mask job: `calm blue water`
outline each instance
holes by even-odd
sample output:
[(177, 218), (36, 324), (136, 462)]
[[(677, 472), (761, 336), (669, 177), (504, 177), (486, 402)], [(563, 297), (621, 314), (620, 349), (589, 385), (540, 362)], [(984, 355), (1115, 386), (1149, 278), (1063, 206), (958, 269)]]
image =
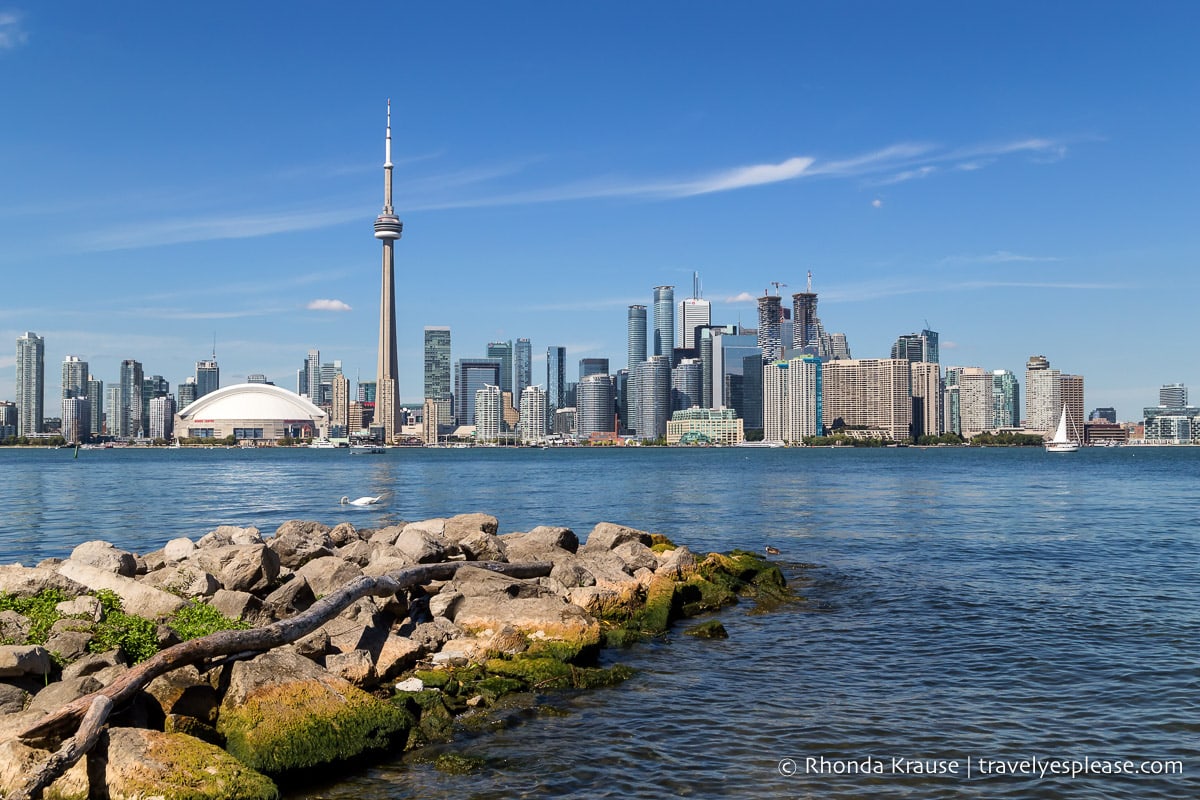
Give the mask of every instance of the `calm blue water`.
[[(258, 525), (267, 534), (284, 519), (350, 520), (363, 527), (470, 511), (495, 513), (504, 532), (545, 524), (569, 525), (583, 536), (597, 520), (611, 520), (661, 532), (700, 551), (773, 546), (807, 601), (763, 617), (735, 609), (724, 614), (728, 641), (697, 641), (683, 635), (615, 654), (640, 672), (621, 688), (553, 699), (568, 714), (532, 718), (463, 740), (455, 749), (486, 760), (477, 774), (452, 777), (411, 756), (294, 797), (319, 798), (864, 798), (1182, 798), (1200, 794), (1200, 449), (1115, 448), (1052, 456), (1037, 450), (415, 450), (356, 457), (337, 451), (81, 451), (0, 451), (0, 563), (64, 556), (79, 542), (97, 537), (143, 552), (179, 535), (197, 537), (218, 524)], [(1054, 777), (979, 773), (979, 760), (1084, 759), (1182, 761), (1183, 776), (1109, 775)], [(895, 774), (892, 758), (953, 761), (958, 774)], [(396, 500), (383, 512), (340, 508), (337, 498), (378, 492), (393, 489)], [(872, 757), (890, 775), (837, 774)]]

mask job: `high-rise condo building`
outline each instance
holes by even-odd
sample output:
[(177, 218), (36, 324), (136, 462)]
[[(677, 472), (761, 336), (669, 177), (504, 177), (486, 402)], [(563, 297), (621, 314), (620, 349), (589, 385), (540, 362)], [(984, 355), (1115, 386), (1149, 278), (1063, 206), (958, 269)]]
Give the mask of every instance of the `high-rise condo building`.
[(497, 358), (501, 361), (500, 390), (511, 394), (513, 387), (513, 344), (511, 340), (501, 342), (491, 342), (487, 344), (486, 355), (490, 358)]
[[(792, 323), (793, 335), (791, 343), (792, 348), (803, 351), (808, 348), (816, 348), (819, 342), (817, 328), (818, 319), (817, 314), (817, 294), (809, 291), (792, 294)], [(815, 349), (810, 352), (816, 353)]]
[(87, 397), (87, 383), (89, 372), (88, 362), (81, 360), (78, 356), (68, 355), (64, 360), (62, 366), (62, 380), (61, 384), (62, 398), (79, 397)]
[(149, 436), (150, 426), (150, 401), (157, 397), (166, 396), (170, 393), (169, 384), (162, 375), (153, 375), (144, 379), (142, 387), (142, 411), (141, 430), (143, 436)]
[(304, 384), (302, 394), (315, 404), (320, 402), (320, 384), (321, 380), (320, 369), (320, 353), (318, 349), (310, 349), (307, 354), (303, 370)]
[(153, 439), (169, 440), (173, 434), (173, 426), (175, 411), (175, 401), (171, 396), (165, 395), (152, 398), (149, 405), (149, 436)]
[(86, 393), (91, 405), (90, 413), (91, 419), (90, 430), (91, 436), (97, 436), (103, 433), (104, 401), (104, 383), (93, 376), (89, 376)]
[(547, 401), (546, 394), (542, 386), (532, 385), (526, 387), (522, 392), (520, 400), (520, 415), (518, 425), (522, 441), (529, 442), (539, 442), (545, 439), (548, 431)]
[(1067, 410), (1068, 426), (1068, 431), (1084, 432), (1084, 377), (1080, 375), (1062, 374), (1059, 381), (1060, 387), (1060, 400)]
[(216, 391), (220, 388), (220, 378), (219, 367), (214, 355), (213, 359), (196, 361), (195, 371), (196, 399), (203, 396)]
[(609, 375), (609, 360), (606, 358), (584, 358), (579, 361), (579, 370), (578, 374), (580, 382), (586, 377), (592, 375)]
[(422, 417), (423, 424), (422, 431), (422, 443), (426, 445), (433, 445), (438, 443), (438, 419), (440, 418), (439, 401), (426, 397), (423, 402)]
[(902, 359), (860, 359), (827, 362), (823, 366), (823, 399), (822, 422), (826, 431), (833, 429), (835, 422), (840, 420), (846, 427), (864, 427), (895, 441), (902, 441), (910, 436), (912, 415), (910, 362)]
[(683, 359), (671, 372), (671, 411), (685, 410), (695, 407), (700, 407), (702, 399), (703, 368), (700, 359)]
[(485, 385), (475, 391), (474, 400), (475, 411), (476, 441), (495, 441), (499, 439), (502, 427), (502, 394), (499, 386), (493, 385)]
[(923, 330), (919, 333), (902, 334), (893, 345), (891, 353), (891, 358), (900, 358), (915, 362), (921, 361), (929, 363), (938, 363), (938, 333), (930, 330)]
[(978, 367), (955, 368), (955, 392), (957, 396), (957, 432), (965, 439), (970, 439), (985, 431), (992, 431), (994, 419), (992, 374)]
[(655, 355), (638, 365), (635, 378), (637, 387), (638, 407), (637, 433), (640, 438), (650, 440), (661, 438), (665, 436), (667, 421), (670, 415), (670, 376), (671, 372), (670, 357), (663, 355)]
[(992, 425), (993, 429), (1010, 428), (1019, 428), (1021, 411), (1019, 386), (1016, 376), (1009, 370), (994, 370), (992, 374), (992, 386), (993, 416)]
[(143, 410), (143, 387), (144, 381), (142, 364), (136, 360), (128, 359), (122, 361), (120, 369), (121, 406), (119, 413), (120, 421), (120, 430), (115, 435), (123, 437), (138, 437), (145, 435), (145, 430), (142, 426)]
[[(756, 335), (738, 333), (735, 325), (714, 326), (709, 329), (712, 335), (711, 397), (707, 406), (714, 408), (733, 407), (729, 390), (731, 382), (729, 378), (744, 376), (744, 358), (749, 355), (756, 355), (761, 359), (761, 352)], [(702, 388), (702, 394), (710, 390), (706, 383)], [(704, 355), (704, 342), (702, 338), (702, 366)]]
[[(448, 326), (425, 326), (424, 331), (424, 397), (438, 401), (438, 419), (434, 422), (439, 425), (448, 426), (452, 421), (452, 402), (451, 332)], [(429, 419), (424, 424), (429, 425)]]
[(393, 210), (390, 110), (390, 99), (388, 103), (385, 143), (384, 182), (384, 205), (374, 224), (374, 237), (382, 241), (382, 270), (379, 337), (374, 424), (383, 428), (385, 443), (392, 442), (400, 431), (395, 288), (394, 270), (394, 243), (401, 237), (403, 225)]
[(17, 436), (29, 436), (43, 431), (44, 406), (44, 339), (33, 332), (26, 332), (16, 340), (16, 400), (18, 416), (17, 427)]
[(1180, 383), (1162, 385), (1159, 391), (1159, 407), (1177, 409), (1187, 407), (1188, 397), (1187, 389), (1185, 385)]
[(499, 392), (500, 360), (496, 359), (460, 359), (455, 364), (455, 404), (456, 422), (460, 426), (476, 424), (475, 394), (486, 386), (495, 386)]
[(189, 376), (184, 382), (178, 385), (178, 410), (181, 411), (185, 409), (198, 398), (198, 385), (194, 376)]
[(576, 418), (576, 436), (581, 440), (586, 440), (594, 433), (615, 433), (615, 402), (612, 378), (606, 374), (592, 374), (582, 378), (577, 387)]
[(546, 370), (546, 390), (547, 402), (549, 406), (548, 415), (552, 417), (555, 411), (566, 406), (566, 393), (567, 389), (566, 370), (566, 347), (552, 346), (547, 348)]
[(82, 442), (89, 438), (91, 425), (91, 404), (88, 398), (83, 396), (64, 397), (61, 401), (62, 418), (61, 423), (61, 434), (68, 443), (77, 443)]
[(105, 409), (106, 407), (104, 432), (111, 436), (123, 436), (120, 432), (124, 425), (123, 406), (124, 408), (122, 389), (118, 382), (118, 385), (110, 385), (106, 390)]
[[(1060, 370), (1051, 369), (1048, 359), (1040, 354), (1029, 357), (1026, 367), (1025, 386), (1025, 428), (1032, 431), (1049, 432), (1056, 427), (1060, 418), (1062, 408), (1060, 378)], [(1081, 422), (1078, 430), (1082, 430)]]
[(943, 393), (941, 382), (939, 364), (917, 361), (911, 363), (911, 378), (913, 433), (914, 437), (925, 435), (938, 436), (944, 432), (943, 409)]
[(350, 393), (349, 380), (340, 370), (332, 377), (330, 420), (330, 437), (347, 437), (350, 432), (349, 423)]
[(332, 362), (322, 363), (320, 369), (321, 373), (319, 394), (319, 398), (313, 400), (314, 404), (321, 406), (326, 406), (332, 402), (333, 385), (335, 377), (342, 374), (342, 363), (339, 359)]
[(519, 405), (521, 395), (526, 387), (532, 384), (532, 354), (531, 343), (528, 338), (518, 338), (515, 345), (514, 358), (514, 367), (515, 373), (514, 378), (513, 395)]
[(762, 352), (762, 358), (765, 364), (778, 359), (782, 353), (781, 331), (782, 316), (781, 298), (777, 295), (766, 294), (758, 299), (758, 320), (757, 343)]
[(647, 348), (647, 318), (646, 307), (642, 305), (632, 305), (628, 307), (627, 328), (627, 368), (632, 372), (637, 365), (646, 359), (648, 353)]
[(652, 346), (650, 355), (664, 355), (670, 362), (674, 345), (674, 299), (673, 286), (659, 286), (654, 288), (653, 319), (654, 328)]
[(799, 443), (806, 437), (820, 435), (822, 430), (822, 362), (814, 355), (803, 355), (784, 361), (776, 361), (762, 365), (763, 400), (762, 405), (762, 424), (765, 440)]
[(829, 335), (830, 345), (830, 356), (832, 359), (845, 360), (851, 359), (852, 357), (847, 338), (845, 333), (833, 333)]
[(740, 380), (736, 380), (737, 376), (728, 373), (725, 383), (726, 405), (735, 409), (744, 421), (744, 429), (749, 430), (761, 430), (763, 426), (763, 405), (764, 401), (763, 370), (764, 363), (757, 353), (743, 358), (743, 372)]

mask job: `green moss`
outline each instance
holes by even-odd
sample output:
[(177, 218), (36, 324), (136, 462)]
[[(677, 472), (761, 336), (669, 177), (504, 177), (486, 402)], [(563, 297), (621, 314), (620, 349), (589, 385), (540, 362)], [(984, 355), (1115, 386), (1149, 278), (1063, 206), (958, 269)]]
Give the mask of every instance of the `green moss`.
[(650, 549), (656, 553), (666, 552), (667, 551), (677, 549), (677, 547), (669, 538), (662, 534), (654, 533), (651, 537)]
[(532, 689), (551, 688), (568, 688), (572, 687), (571, 674), (572, 667), (554, 658), (525, 656), (512, 659), (489, 659), (484, 666), (489, 673), (509, 678), (514, 678), (523, 683), (525, 687)]
[(407, 706), (417, 720), (410, 729), (405, 744), (405, 749), (410, 750), (432, 743), (448, 742), (452, 739), (454, 715), (439, 692), (432, 690), (427, 690), (422, 692), (412, 693)]
[(728, 638), (728, 634), (722, 623), (718, 620), (710, 620), (705, 622), (691, 627), (684, 631), (687, 634), (698, 638), (715, 639), (723, 639)]
[(401, 706), (381, 700), (354, 688), (337, 693), (315, 681), (268, 687), (247, 698), (240, 706), (222, 711), (217, 728), (227, 739), (226, 749), (249, 767), (271, 774), (352, 758), (370, 750), (387, 748), (391, 740), (406, 733), (414, 723), (412, 715)]
[(241, 800), (279, 800), (279, 790), (269, 778), (243, 764), (216, 746), (179, 734), (161, 735), (150, 747), (148, 754), (150, 761), (162, 764), (167, 768), (144, 775), (127, 774), (121, 785), (122, 795), (128, 797), (155, 797), (164, 800), (221, 800), (235, 797)]
[(479, 695), (483, 697), (485, 702), (491, 705), (503, 696), (523, 691), (527, 688), (523, 681), (516, 679), (493, 675), (478, 682), (474, 687)]
[(438, 771), (449, 774), (460, 775), (474, 773), (486, 765), (483, 758), (452, 753), (442, 753), (435, 759), (434, 766)]
[(565, 662), (569, 662), (577, 660), (586, 648), (579, 642), (570, 642), (558, 640), (535, 640), (523, 654), (530, 657), (542, 657), (551, 658)]

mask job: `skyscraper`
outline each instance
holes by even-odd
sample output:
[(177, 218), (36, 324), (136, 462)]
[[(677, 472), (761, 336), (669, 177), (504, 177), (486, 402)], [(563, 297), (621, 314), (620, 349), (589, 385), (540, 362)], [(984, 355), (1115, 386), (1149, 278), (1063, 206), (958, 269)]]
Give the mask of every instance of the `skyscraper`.
[(671, 370), (671, 411), (684, 410), (701, 406), (703, 368), (699, 359), (684, 359)]
[(860, 426), (877, 431), (882, 437), (901, 442), (910, 436), (912, 416), (910, 362), (902, 359), (859, 359), (855, 360), (829, 361), (823, 365), (823, 426), (827, 431), (835, 427), (834, 423), (840, 420), (846, 426)]
[(891, 358), (900, 358), (915, 362), (921, 361), (929, 363), (938, 363), (938, 334), (930, 330), (922, 330), (919, 334), (915, 333), (901, 335), (893, 345), (891, 353)]
[(521, 396), (525, 388), (532, 384), (532, 356), (531, 343), (528, 338), (518, 338), (515, 345), (514, 360), (515, 373), (514, 377), (513, 396), (519, 405)]
[(195, 367), (196, 399), (220, 389), (219, 367), (214, 355), (214, 359), (197, 361)]
[(711, 305), (709, 301), (696, 297), (683, 299), (679, 304), (679, 314), (680, 326), (678, 338), (678, 347), (682, 349), (697, 349), (699, 345), (699, 329), (711, 324)]
[(802, 350), (807, 347), (816, 347), (818, 343), (817, 325), (818, 321), (817, 312), (817, 294), (810, 291), (792, 294), (793, 304), (792, 313), (793, 331), (792, 348)]
[(349, 435), (349, 420), (350, 394), (349, 381), (339, 370), (332, 380), (331, 391), (330, 436), (345, 437)]
[[(1068, 425), (1067, 431), (1084, 431), (1084, 411), (1085, 407), (1084, 390), (1084, 377), (1080, 375), (1068, 374), (1061, 374), (1059, 380), (1059, 388), (1060, 401), (1067, 411)], [(1061, 409), (1058, 414), (1061, 416)]]
[(104, 387), (103, 382), (89, 375), (86, 392), (91, 406), (90, 413), (91, 419), (90, 432), (93, 436), (100, 435), (103, 431), (104, 401)]
[(627, 368), (632, 372), (638, 364), (645, 360), (647, 356), (647, 320), (646, 307), (642, 305), (632, 305), (628, 307), (627, 328)]
[(392, 176), (390, 110), (390, 99), (388, 105), (385, 142), (384, 185), (384, 203), (382, 211), (374, 223), (375, 237), (382, 241), (382, 275), (375, 415), (374, 423), (383, 427), (385, 443), (393, 441), (399, 431), (397, 410), (399, 405), (394, 266), (394, 243), (401, 237), (403, 225), (393, 211), (392, 198)]
[(781, 340), (782, 309), (780, 303), (781, 299), (778, 295), (765, 295), (758, 298), (758, 322), (757, 343), (761, 350), (764, 363), (768, 363), (776, 360), (780, 357), (782, 345)]
[(584, 358), (579, 360), (579, 370), (578, 375), (580, 382), (586, 377), (592, 375), (609, 375), (609, 360), (606, 358)]
[(522, 392), (520, 400), (520, 407), (519, 428), (521, 439), (526, 442), (541, 441), (546, 437), (548, 430), (547, 403), (546, 393), (540, 385), (532, 385), (526, 387)]
[(803, 355), (787, 360), (763, 364), (763, 420), (764, 440), (801, 443), (805, 437), (820, 435), (822, 430), (822, 362), (814, 355)]
[(566, 348), (557, 346), (550, 346), (547, 350), (547, 369), (546, 390), (547, 402), (549, 407), (548, 414), (551, 418), (557, 409), (565, 407), (566, 393)]
[(513, 345), (511, 341), (491, 342), (487, 344), (486, 355), (490, 358), (497, 358), (501, 361), (500, 383), (499, 385), (502, 393), (506, 392), (511, 394), (513, 389)]
[[(305, 384), (303, 394), (308, 397), (311, 402), (315, 404), (320, 402), (320, 353), (318, 349), (310, 349), (306, 357), (304, 370)], [(197, 389), (199, 398), (199, 385)]]
[(86, 397), (89, 368), (88, 362), (82, 360), (77, 356), (69, 355), (63, 360), (62, 368), (61, 397), (64, 399), (74, 397)]
[(1180, 383), (1162, 385), (1159, 391), (1159, 407), (1166, 408), (1178, 409), (1187, 407), (1188, 395), (1186, 386)]
[(461, 359), (455, 363), (455, 413), (457, 425), (476, 425), (475, 404), (476, 393), (486, 386), (499, 387), (500, 363), (499, 359)]
[[(1025, 427), (1031, 431), (1046, 432), (1053, 430), (1059, 421), (1062, 406), (1060, 380), (1060, 370), (1050, 369), (1050, 362), (1043, 355), (1034, 355), (1027, 360), (1026, 371)], [(1077, 429), (1082, 431), (1082, 421)]]
[(114, 435), (124, 437), (137, 437), (145, 434), (142, 427), (143, 405), (143, 373), (142, 364), (136, 360), (128, 359), (122, 361), (120, 369), (120, 394), (121, 406), (118, 412), (120, 428)]
[(173, 398), (168, 395), (154, 397), (150, 402), (149, 409), (149, 438), (166, 440), (171, 438), (173, 434), (173, 426), (175, 411), (175, 403)]
[(615, 432), (615, 402), (612, 378), (608, 375), (596, 373), (581, 378), (577, 388), (576, 415), (576, 435), (581, 440), (587, 439), (594, 433)]
[(68, 443), (79, 443), (89, 438), (91, 425), (91, 404), (87, 397), (74, 395), (62, 398), (61, 405), (61, 434)]
[(476, 431), (475, 435), (476, 441), (494, 441), (499, 438), (502, 427), (502, 404), (500, 387), (493, 385), (485, 385), (475, 391), (474, 398)]
[(656, 439), (664, 437), (666, 432), (666, 423), (670, 415), (670, 357), (665, 355), (655, 355), (638, 365), (635, 378), (637, 386), (638, 405), (637, 434), (642, 439)]
[(185, 409), (198, 398), (198, 386), (194, 376), (189, 376), (184, 382), (178, 385), (178, 410), (181, 411)]
[(43, 431), (44, 406), (44, 339), (33, 332), (26, 332), (16, 340), (16, 398), (18, 415), (17, 430), (18, 436), (28, 436)]
[[(438, 418), (435, 422), (441, 425), (450, 425), (452, 420), (452, 407), (451, 332), (448, 326), (425, 326), (424, 331), (424, 398), (437, 401)], [(424, 424), (429, 425), (429, 419)]]
[(1013, 373), (1007, 370), (994, 370), (992, 373), (993, 429), (1020, 427), (1020, 416), (1021, 412), (1018, 381)]
[(674, 299), (673, 286), (659, 286), (654, 288), (654, 302), (653, 307), (654, 329), (652, 346), (650, 355), (664, 355), (670, 362), (674, 345)]
[(913, 408), (913, 437), (924, 435), (937, 436), (943, 434), (943, 396), (940, 375), (940, 367), (936, 364), (918, 361), (911, 363), (911, 388)]

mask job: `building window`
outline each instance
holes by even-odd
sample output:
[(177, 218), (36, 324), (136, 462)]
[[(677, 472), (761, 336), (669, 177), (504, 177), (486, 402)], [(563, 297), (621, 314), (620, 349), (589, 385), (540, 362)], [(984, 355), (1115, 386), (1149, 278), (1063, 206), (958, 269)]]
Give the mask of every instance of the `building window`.
[(260, 427), (256, 428), (234, 428), (233, 431), (234, 438), (238, 440), (245, 440), (250, 439), (257, 440), (263, 438), (263, 428)]

